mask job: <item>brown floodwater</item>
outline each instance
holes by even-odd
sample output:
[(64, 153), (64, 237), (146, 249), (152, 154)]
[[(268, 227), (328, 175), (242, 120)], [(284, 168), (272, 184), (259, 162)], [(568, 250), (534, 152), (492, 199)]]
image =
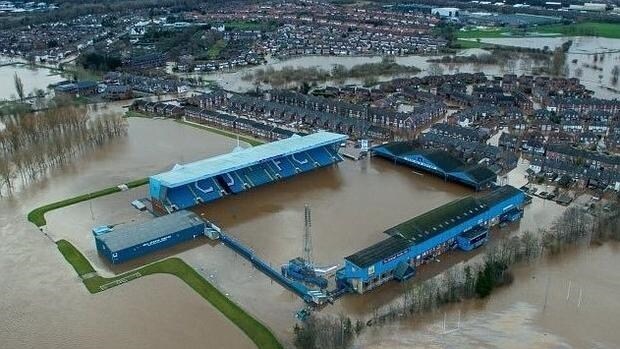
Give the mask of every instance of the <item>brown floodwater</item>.
[(312, 210), (312, 230), (313, 256), (316, 264), (327, 265), (342, 263), (343, 257), (385, 238), (383, 231), (401, 222), (469, 193), (466, 188), (439, 179), (433, 176), (415, 174), (409, 169), (378, 158), (367, 161), (345, 161), (335, 166), (314, 171), (280, 183), (251, 190), (247, 193), (207, 205), (198, 210), (245, 243), (270, 262), (280, 264), (302, 254), (303, 218), (304, 205), (309, 204)]
[[(567, 56), (568, 77), (578, 77), (586, 87), (594, 92), (596, 97), (603, 98), (616, 98), (619, 85), (613, 85), (610, 78), (613, 67), (619, 64), (620, 54), (617, 49), (620, 45), (620, 39), (589, 37), (573, 37), (559, 36), (557, 37), (497, 38), (482, 38), (483, 42), (521, 47), (540, 48), (547, 46), (552, 49), (571, 39), (573, 44)], [(287, 67), (303, 68), (316, 67), (320, 69), (329, 70), (336, 64), (350, 68), (355, 65), (381, 62), (382, 56), (362, 56), (358, 57), (340, 56), (303, 56), (280, 60), (268, 56), (266, 64), (230, 71), (220, 71), (209, 73), (199, 73), (179, 74), (185, 76), (196, 77), (200, 76), (205, 79), (214, 81), (226, 89), (242, 92), (252, 90), (256, 86), (250, 81), (245, 81), (242, 77), (259, 69), (272, 68), (277, 70)], [(515, 63), (514, 69), (500, 65), (452, 64), (441, 64), (446, 74), (461, 72), (466, 73), (483, 72), (489, 76), (501, 76), (508, 73), (523, 74), (532, 74), (532, 69), (538, 66), (529, 60), (518, 59)], [(409, 56), (396, 57), (396, 62), (402, 65), (419, 67), (422, 71), (415, 76), (424, 76), (428, 74), (429, 60), (441, 56), (430, 56), (413, 55)], [(486, 54), (491, 52), (479, 49), (465, 49), (458, 51), (457, 55)], [(346, 79), (345, 84), (362, 84), (361, 79)], [(594, 54), (604, 54), (606, 58), (602, 61), (594, 62)], [(392, 80), (392, 76), (379, 76), (378, 81)], [(329, 81), (318, 85), (339, 85), (333, 81)], [(400, 77), (405, 77), (410, 74), (405, 74)], [(596, 64), (597, 68), (591, 66)]]
[[(24, 219), (27, 210), (45, 203), (165, 170), (178, 162), (186, 162), (230, 151), (236, 141), (166, 120), (130, 119), (129, 138), (101, 149), (52, 174), (49, 179), (31, 185), (11, 199), (0, 199), (0, 233), (5, 240), (0, 249), (0, 273), (4, 281), (0, 288), (0, 347), (100, 347), (104, 341), (106, 346), (167, 348), (182, 342), (183, 347), (243, 348), (253, 346), (242, 333), (183, 283), (171, 277), (157, 276), (140, 279), (97, 295), (89, 295), (53, 244)], [(383, 230), (472, 191), (429, 175), (422, 175), (379, 158), (356, 162), (348, 161), (207, 205), (197, 210), (244, 242), (275, 267), (301, 254), (304, 204), (312, 206), (314, 259), (321, 265), (341, 263), (343, 257), (383, 238)], [(617, 249), (608, 246), (571, 254), (517, 270), (515, 285), (501, 290), (487, 302), (468, 302), (446, 309), (449, 326), (454, 327), (459, 309), (462, 313), (459, 333), (443, 334), (443, 312), (414, 321), (408, 320), (365, 332), (355, 343), (356, 347), (392, 348), (419, 347), (430, 348), (479, 347), (542, 348), (584, 347), (596, 343), (602, 348), (619, 347), (615, 331), (609, 329), (620, 317), (617, 301), (618, 271), (612, 266), (620, 260)], [(98, 256), (89, 230), (94, 225), (149, 219), (148, 214), (139, 213), (128, 204), (130, 200), (146, 196), (146, 186), (53, 211), (47, 215), (49, 237), (71, 240), (103, 274), (117, 273), (142, 263), (174, 255), (180, 256), (223, 292), (270, 327), (287, 346), (291, 346), (294, 314), (304, 303), (222, 244), (201, 239), (174, 247), (120, 268), (112, 268)], [(374, 310), (398, 301), (405, 285), (393, 282), (368, 294), (347, 296), (322, 310), (325, 314), (349, 314), (355, 319), (369, 318)], [(494, 241), (501, 237), (549, 225), (565, 209), (553, 203), (535, 198), (519, 224), (494, 232)], [(417, 279), (434, 276), (446, 267), (480, 257), (483, 249), (470, 253), (456, 252), (441, 257), (441, 262), (424, 266)], [(520, 186), (528, 163), (521, 163), (508, 180)], [(573, 290), (570, 301), (564, 302), (568, 280), (572, 280)], [(547, 282), (549, 291), (547, 306), (541, 311)], [(583, 288), (581, 306), (575, 310), (579, 289)]]
[(356, 346), (366, 348), (554, 348), (618, 348), (620, 344), (620, 334), (617, 330), (617, 324), (620, 317), (620, 301), (616, 295), (620, 286), (620, 270), (616, 266), (620, 261), (620, 244), (609, 244), (601, 247), (575, 249), (559, 257), (544, 259), (535, 265), (521, 266), (515, 270), (515, 284), (496, 291), (488, 300), (470, 301), (442, 308), (434, 314), (421, 316), (417, 318), (398, 321), (385, 326), (372, 328), (358, 338)]
[(46, 68), (30, 67), (23, 65), (7, 65), (5, 66), (0, 66), (0, 80), (2, 83), (0, 86), (0, 101), (2, 100), (17, 99), (18, 96), (14, 84), (14, 76), (17, 75), (22, 81), (24, 89), (24, 93), (26, 96), (38, 89), (46, 90), (48, 85), (57, 83), (66, 79), (60, 75), (55, 73), (51, 70)]
[[(147, 175), (155, 171), (167, 168), (177, 159), (183, 146), (191, 150), (185, 157), (199, 158), (231, 149), (234, 142), (226, 138), (213, 135), (169, 121), (155, 121), (131, 119), (128, 139), (98, 150), (68, 167), (54, 171), (47, 180), (32, 184), (12, 197), (0, 198), (0, 275), (3, 279), (0, 288), (0, 348), (167, 348), (178, 346), (193, 348), (253, 348), (253, 343), (237, 327), (180, 280), (169, 276), (149, 276), (96, 295), (90, 295), (72, 269), (57, 250), (54, 244), (24, 218), (29, 210), (42, 204)], [(169, 137), (174, 140), (174, 144), (158, 141)], [(64, 216), (67, 223), (78, 217)]]

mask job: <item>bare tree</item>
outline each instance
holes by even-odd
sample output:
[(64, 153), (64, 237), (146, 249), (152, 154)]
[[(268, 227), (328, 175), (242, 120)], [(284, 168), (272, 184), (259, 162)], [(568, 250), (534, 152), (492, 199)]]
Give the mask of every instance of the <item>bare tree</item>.
[(79, 154), (91, 148), (105, 144), (113, 138), (126, 135), (127, 129), (127, 122), (119, 115), (106, 114), (89, 121), (84, 107), (67, 106), (48, 109), (44, 111), (5, 118), (5, 129), (0, 132), (0, 150), (2, 186), (12, 187), (15, 174), (19, 175), (23, 182), (35, 179), (52, 167), (66, 163)]
[(12, 184), (13, 172), (11, 163), (6, 159), (0, 155), (0, 193), (2, 188), (2, 187), (6, 186), (10, 192), (11, 188), (12, 190)]
[(24, 92), (24, 88), (23, 83), (20, 77), (19, 77), (16, 72), (14, 75), (14, 83), (16, 92), (21, 102), (22, 101), (23, 101), (25, 93)]

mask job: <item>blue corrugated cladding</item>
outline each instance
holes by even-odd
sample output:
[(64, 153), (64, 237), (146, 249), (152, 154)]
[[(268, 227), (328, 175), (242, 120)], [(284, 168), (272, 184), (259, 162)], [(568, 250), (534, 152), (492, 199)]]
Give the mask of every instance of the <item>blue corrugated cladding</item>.
[(152, 198), (154, 198), (161, 199), (160, 190), (161, 186), (159, 180), (156, 179), (151, 177), (150, 179), (149, 177), (149, 193)]
[(342, 274), (344, 278), (359, 278), (363, 281), (367, 281), (382, 274), (387, 273), (394, 270), (400, 261), (404, 261), (408, 262), (413, 260), (422, 255), (426, 252), (433, 249), (467, 231), (477, 226), (499, 218), (505, 213), (522, 206), (526, 195), (521, 192), (509, 198), (492, 206), (485, 211), (458, 225), (419, 244), (410, 245), (408, 248), (367, 268), (361, 268), (346, 260), (343, 273)]
[(144, 242), (140, 244), (118, 251), (110, 251), (103, 242), (96, 238), (96, 246), (99, 252), (105, 256), (112, 264), (117, 264), (125, 262), (131, 259), (139, 257), (149, 253), (175, 245), (184, 241), (191, 240), (203, 235), (205, 226), (203, 224), (189, 227), (159, 238)]

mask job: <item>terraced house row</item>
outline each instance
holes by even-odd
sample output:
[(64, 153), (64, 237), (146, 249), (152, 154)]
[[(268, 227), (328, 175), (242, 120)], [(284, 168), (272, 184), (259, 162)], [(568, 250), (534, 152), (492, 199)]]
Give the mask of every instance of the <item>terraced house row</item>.
[(225, 108), (229, 112), (257, 119), (262, 119), (278, 123), (289, 123), (293, 122), (307, 126), (312, 128), (325, 129), (350, 135), (356, 137), (370, 137), (380, 139), (388, 139), (393, 135), (390, 129), (372, 124), (362, 119), (344, 116), (332, 113), (301, 108), (296, 106), (283, 104), (245, 95), (234, 94), (230, 96), (229, 101)]
[(422, 104), (418, 106), (411, 112), (397, 112), (393, 110), (385, 108), (376, 108), (365, 105), (360, 105), (329, 99), (322, 97), (301, 94), (296, 92), (281, 90), (274, 90), (269, 93), (268, 98), (279, 103), (291, 105), (306, 109), (325, 112), (360, 119), (396, 130), (402, 129), (409, 130), (414, 130), (427, 125), (431, 122), (445, 115), (447, 111), (447, 107), (444, 103), (434, 101)]

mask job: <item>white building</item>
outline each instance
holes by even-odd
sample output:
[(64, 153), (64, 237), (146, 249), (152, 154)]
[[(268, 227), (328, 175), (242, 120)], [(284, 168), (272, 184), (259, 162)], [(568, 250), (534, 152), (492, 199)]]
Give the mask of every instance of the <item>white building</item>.
[(459, 16), (459, 11), (461, 11), (457, 8), (450, 8), (445, 7), (441, 8), (433, 8), (431, 12), (433, 16), (437, 16), (443, 18), (458, 18)]

